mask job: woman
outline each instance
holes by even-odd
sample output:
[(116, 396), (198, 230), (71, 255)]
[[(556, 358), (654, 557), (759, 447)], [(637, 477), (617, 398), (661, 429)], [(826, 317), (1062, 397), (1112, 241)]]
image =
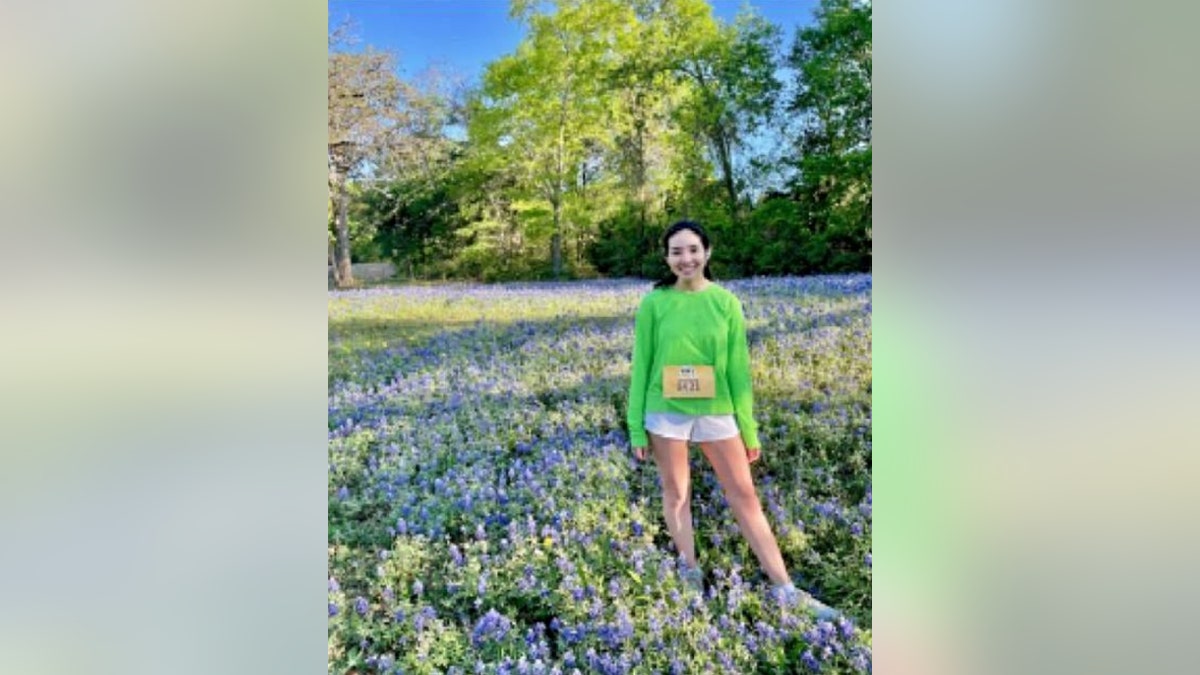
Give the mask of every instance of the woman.
[(644, 297), (637, 312), (628, 411), (630, 441), (639, 462), (651, 454), (657, 465), (663, 488), (663, 509), (667, 528), (686, 565), (684, 577), (695, 588), (703, 590), (703, 572), (697, 567), (690, 503), (689, 441), (698, 443), (714, 470), (742, 532), (773, 585), (772, 592), (785, 604), (803, 603), (824, 619), (837, 614), (794, 586), (788, 574), (776, 540), (765, 517), (750, 472), (750, 464), (760, 458), (761, 448), (754, 419), (749, 357), (741, 303), (732, 293), (712, 281), (708, 266), (712, 246), (703, 228), (691, 221), (673, 223), (663, 236), (664, 256), (671, 273)]

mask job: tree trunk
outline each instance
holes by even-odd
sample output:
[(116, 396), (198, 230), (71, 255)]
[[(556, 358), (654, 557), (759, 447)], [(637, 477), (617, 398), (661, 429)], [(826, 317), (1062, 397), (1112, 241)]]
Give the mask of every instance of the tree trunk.
[(354, 285), (354, 279), (352, 273), (352, 267), (348, 219), (348, 197), (343, 186), (339, 199), (339, 209), (337, 222), (336, 243), (336, 263), (335, 267), (340, 287), (348, 287)]
[(636, 134), (636, 154), (635, 165), (636, 197), (639, 208), (639, 222), (638, 241), (639, 251), (645, 240), (646, 236), (648, 191), (647, 186), (648, 177), (645, 132), (645, 121), (641, 110), (639, 93), (639, 101), (637, 122), (635, 126)]
[(554, 281), (560, 280), (562, 265), (562, 240), (561, 217), (561, 204), (564, 192), (565, 150), (566, 102), (564, 97), (560, 98), (561, 104), (558, 132), (558, 141), (556, 157), (556, 168), (554, 188), (555, 194), (552, 201), (553, 209), (552, 264)]
[(328, 283), (332, 287), (336, 287), (336, 267), (334, 263), (335, 259), (333, 242), (329, 242), (328, 246), (327, 261), (327, 265), (329, 270), (328, 277)]
[(348, 196), (346, 192), (346, 174), (336, 167), (331, 170), (331, 181), (334, 193), (335, 207), (335, 239), (333, 269), (335, 287), (344, 288), (354, 285), (351, 264), (348, 217)]
[(732, 160), (732, 151), (728, 141), (728, 137), (723, 128), (718, 127), (714, 136), (714, 142), (721, 167), (723, 183), (729, 198), (730, 213), (734, 214), (738, 207), (738, 197), (733, 173)]
[(560, 279), (562, 264), (562, 244), (561, 221), (561, 201), (557, 199), (553, 202), (553, 220), (552, 255), (553, 277), (556, 281)]

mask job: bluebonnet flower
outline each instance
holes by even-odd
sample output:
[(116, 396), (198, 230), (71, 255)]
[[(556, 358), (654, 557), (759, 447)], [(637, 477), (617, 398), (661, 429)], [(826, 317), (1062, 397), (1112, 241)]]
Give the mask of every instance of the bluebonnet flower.
[(817, 671), (820, 669), (820, 664), (814, 656), (811, 650), (806, 650), (801, 657), (801, 661), (804, 666), (810, 670)]
[(492, 608), (477, 621), (472, 633), (472, 643), (477, 647), (490, 640), (499, 641), (505, 639), (512, 628), (512, 621)]
[(423, 631), (428, 622), (431, 617), (426, 613), (425, 609), (424, 609), (413, 616), (412, 621), (415, 631), (419, 633)]
[(368, 611), (369, 607), (367, 600), (360, 596), (355, 599), (355, 611), (361, 616), (366, 616)]
[(826, 519), (836, 519), (839, 513), (839, 508), (835, 501), (829, 501), (827, 502), (819, 503), (814, 508), (819, 516)]
[(334, 602), (330, 601), (328, 604), (328, 616), (332, 617), (336, 616), (339, 612), (338, 605)]
[(412, 592), (418, 597), (423, 596), (424, 589), (424, 585), (419, 578), (413, 582), (412, 587)]
[(449, 548), (449, 552), (453, 562), (456, 566), (461, 567), (466, 563), (463, 555), (457, 545), (451, 545)]
[(608, 592), (611, 597), (616, 598), (620, 597), (622, 593), (622, 588), (620, 582), (617, 578), (614, 578), (609, 581), (608, 588)]
[(337, 490), (336, 498), (340, 501), (345, 501), (350, 498), (350, 494), (348, 488), (343, 486)]
[(338, 582), (332, 575), (329, 579), (329, 588), (328, 588), (330, 592), (337, 592), (340, 590), (340, 586)]

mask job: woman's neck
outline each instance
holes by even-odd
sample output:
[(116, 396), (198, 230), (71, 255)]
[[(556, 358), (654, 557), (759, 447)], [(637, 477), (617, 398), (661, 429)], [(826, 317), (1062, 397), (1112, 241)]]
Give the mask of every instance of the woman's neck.
[(705, 289), (711, 282), (706, 278), (701, 277), (698, 279), (687, 281), (677, 279), (674, 285), (674, 289), (684, 292), (695, 292)]

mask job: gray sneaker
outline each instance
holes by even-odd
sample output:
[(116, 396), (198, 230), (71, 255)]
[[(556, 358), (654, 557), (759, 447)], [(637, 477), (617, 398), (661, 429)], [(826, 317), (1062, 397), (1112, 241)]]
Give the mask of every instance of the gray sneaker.
[(812, 613), (818, 620), (832, 620), (840, 616), (840, 612), (822, 603), (810, 594), (797, 588), (794, 584), (789, 583), (774, 586), (770, 592), (782, 606), (800, 606)]
[(694, 589), (698, 592), (703, 595), (704, 591), (704, 575), (702, 570), (698, 567), (686, 568), (681, 572), (681, 576), (686, 584)]

